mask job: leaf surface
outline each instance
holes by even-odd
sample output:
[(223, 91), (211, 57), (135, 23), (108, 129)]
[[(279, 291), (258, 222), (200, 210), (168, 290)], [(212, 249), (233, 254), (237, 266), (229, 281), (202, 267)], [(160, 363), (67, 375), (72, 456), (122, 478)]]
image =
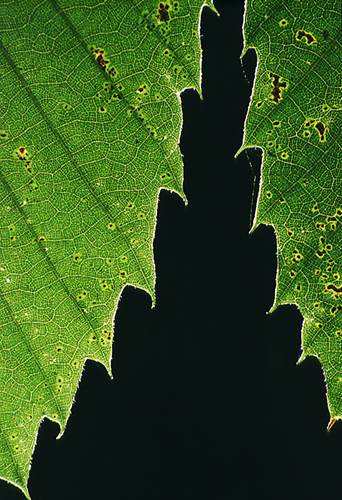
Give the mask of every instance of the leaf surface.
[(146, 290), (154, 300), (155, 275), (152, 246), (155, 228), (158, 196), (161, 189), (169, 189), (183, 195), (183, 175), (179, 141), (182, 122), (180, 91), (188, 87), (200, 90), (200, 55), (199, 22), (203, 5), (213, 6), (210, 0), (167, 0), (163, 2), (115, 0), (48, 1), (26, 0), (2, 2), (0, 6), (0, 236), (0, 401), (0, 476), (20, 488), (29, 499), (27, 483), (32, 453), (40, 423), (45, 416), (57, 422), (64, 431), (86, 358), (97, 360), (110, 372), (114, 315), (123, 287), (130, 285)]
[(250, 47), (256, 50), (258, 62), (253, 91), (246, 120), (242, 150), (253, 147), (262, 148), (262, 169), (261, 184), (253, 230), (260, 224), (273, 225), (276, 234), (278, 261), (276, 292), (272, 310), (282, 304), (297, 304), (303, 316), (301, 360), (310, 355), (319, 358), (323, 368), (326, 384), (328, 406), (331, 417), (328, 429), (342, 416), (342, 334), (340, 318), (342, 289), (340, 263), (341, 171), (342, 158), (341, 125), (341, 105), (342, 41), (340, 1), (328, 0), (323, 4), (306, 0), (292, 0), (288, 2), (268, 2), (264, 0), (246, 0), (245, 9), (243, 55)]

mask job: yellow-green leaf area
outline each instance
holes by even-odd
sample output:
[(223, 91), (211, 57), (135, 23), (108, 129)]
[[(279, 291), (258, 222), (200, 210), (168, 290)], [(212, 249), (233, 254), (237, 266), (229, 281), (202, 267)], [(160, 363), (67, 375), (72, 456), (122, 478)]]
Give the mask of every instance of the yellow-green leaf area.
[(341, 186), (342, 145), (341, 141), (342, 111), (341, 88), (342, 59), (340, 1), (328, 0), (323, 4), (306, 0), (270, 3), (263, 0), (247, 0), (244, 24), (244, 53), (250, 48), (255, 48), (258, 60), (254, 86), (245, 125), (243, 144), (241, 150), (252, 147), (262, 148), (262, 172), (254, 228), (261, 224), (271, 224), (276, 231), (278, 262), (276, 292), (273, 309), (282, 304), (297, 304), (303, 316), (301, 361), (308, 356), (315, 356), (320, 360), (325, 377), (328, 406), (331, 417), (328, 429), (342, 416), (342, 357), (341, 298), (342, 288), (340, 263)]
[(19, 487), (28, 498), (27, 480), (38, 427), (45, 416), (59, 423), (63, 433), (86, 358), (96, 360), (110, 370), (114, 315), (122, 289), (129, 284), (147, 291), (154, 302), (155, 275), (152, 246), (155, 228), (158, 196), (161, 189), (173, 190), (183, 196), (183, 171), (179, 145), (182, 117), (179, 95), (182, 89), (190, 87), (200, 91), (200, 15), (204, 4), (213, 7), (209, 0), (166, 0), (162, 3), (151, 0), (80, 0), (16, 1), (12, 0), (0, 5), (0, 389), (0, 477)]

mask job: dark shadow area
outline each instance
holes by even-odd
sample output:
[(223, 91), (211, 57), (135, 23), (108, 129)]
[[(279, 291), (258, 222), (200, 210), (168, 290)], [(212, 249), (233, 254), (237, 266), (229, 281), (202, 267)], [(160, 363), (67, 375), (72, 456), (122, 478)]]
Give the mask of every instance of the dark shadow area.
[[(40, 429), (30, 481), (32, 500), (75, 500), (102, 499), (129, 500), (284, 500), (321, 500), (341, 497), (339, 460), (342, 441), (342, 425), (337, 425), (328, 436), (325, 429), (328, 421), (322, 372), (317, 360), (309, 359), (299, 366), (301, 316), (294, 306), (281, 307), (271, 315), (266, 314), (273, 302), (276, 267), (275, 237), (271, 227), (260, 227), (250, 236), (251, 214), (255, 206), (260, 167), (260, 150), (233, 159), (240, 144), (251, 88), (241, 69), (241, 65), (243, 1), (217, 1), (220, 18), (208, 9), (204, 10), (202, 23), (203, 65), (203, 102), (193, 90), (183, 93), (184, 126), (181, 144), (185, 167), (185, 189), (189, 202), (188, 207), (176, 196), (161, 192), (156, 239), (154, 244), (157, 276), (157, 304), (152, 311), (149, 296), (131, 288), (125, 289), (116, 317), (112, 382), (101, 365), (88, 361), (65, 434), (59, 441), (54, 440), (59, 430), (46, 420)], [(13, 487), (0, 484), (0, 500), (18, 500), (22, 497)], [(251, 82), (254, 73), (255, 57), (251, 52), (244, 62), (244, 71)]]

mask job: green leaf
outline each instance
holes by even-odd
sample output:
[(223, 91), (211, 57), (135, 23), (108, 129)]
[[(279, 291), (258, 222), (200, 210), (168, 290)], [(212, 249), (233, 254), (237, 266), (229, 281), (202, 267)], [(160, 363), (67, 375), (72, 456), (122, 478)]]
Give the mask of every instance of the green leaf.
[(0, 289), (1, 344), (0, 349), (0, 476), (20, 488), (29, 499), (27, 483), (32, 453), (40, 423), (45, 416), (58, 423), (63, 434), (86, 359), (98, 360), (110, 372), (114, 315), (121, 292), (127, 284), (147, 291), (154, 302), (155, 274), (152, 247), (155, 228), (158, 196), (161, 189), (175, 191), (184, 198), (182, 162), (179, 146), (182, 118), (179, 94), (182, 89), (190, 87), (200, 92), (200, 46), (199, 21), (203, 5), (213, 6), (210, 0), (167, 0), (163, 2), (135, 0), (81, 1), (51, 0), (42, 4), (34, 0), (0, 5), (0, 79), (1, 83), (0, 114), (0, 198), (1, 202)]
[(331, 417), (328, 429), (342, 416), (342, 332), (339, 317), (341, 310), (341, 273), (339, 265), (340, 244), (341, 188), (339, 181), (342, 158), (341, 149), (341, 35), (340, 2), (336, 0), (327, 0), (324, 5), (306, 0), (270, 3), (264, 0), (247, 0), (244, 25), (244, 53), (250, 48), (255, 48), (258, 60), (254, 87), (245, 126), (243, 144), (239, 151), (253, 147), (261, 147), (263, 156), (261, 184), (253, 230), (260, 224), (272, 225), (276, 232), (278, 255), (276, 293), (272, 310), (282, 304), (297, 304), (304, 318), (302, 333), (302, 361), (308, 356), (315, 356), (320, 360), (325, 375), (328, 406)]

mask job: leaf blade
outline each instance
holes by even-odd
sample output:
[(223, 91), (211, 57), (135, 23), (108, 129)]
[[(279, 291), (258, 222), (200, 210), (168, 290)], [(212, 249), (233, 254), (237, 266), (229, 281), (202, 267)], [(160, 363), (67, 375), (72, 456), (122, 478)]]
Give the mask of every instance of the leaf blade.
[(246, 2), (243, 55), (249, 48), (255, 48), (258, 58), (258, 63), (253, 90), (245, 125), (244, 140), (239, 152), (249, 147), (260, 147), (263, 153), (261, 183), (253, 229), (260, 224), (271, 224), (276, 232), (278, 264), (275, 299), (271, 311), (283, 304), (297, 304), (303, 315), (301, 362), (308, 355), (316, 356), (321, 362), (326, 382), (328, 407), (333, 422), (341, 418), (342, 412), (341, 383), (341, 338), (338, 317), (340, 310), (340, 280), (338, 246), (339, 242), (338, 231), (340, 224), (340, 202), (338, 182), (342, 153), (338, 138), (341, 125), (341, 94), (339, 86), (341, 35), (338, 18), (338, 2), (331, 0), (324, 5), (324, 16), (317, 17), (321, 7), (305, 2), (294, 1), (287, 5), (279, 4), (267, 10), (266, 2)]
[(0, 476), (19, 487), (28, 498), (27, 479), (39, 424), (45, 416), (59, 423), (63, 433), (86, 358), (99, 361), (110, 371), (113, 330), (113, 317), (123, 288), (128, 285), (144, 288), (154, 301), (155, 274), (152, 247), (156, 221), (157, 200), (161, 189), (173, 190), (183, 196), (183, 173), (179, 142), (182, 119), (179, 91), (190, 86), (200, 91), (200, 57), (199, 22), (203, 6), (212, 3), (197, 0), (189, 4), (174, 1), (161, 3), (135, 1), (128, 6), (126, 1), (94, 2), (49, 1), (41, 8), (34, 0), (19, 4), (13, 3), (10, 18), (7, 6), (0, 7), (0, 78), (2, 83), (1, 106), (0, 160), (1, 238), (0, 252), (1, 306), (0, 392), (4, 409), (0, 414), (2, 449), (0, 456)]

